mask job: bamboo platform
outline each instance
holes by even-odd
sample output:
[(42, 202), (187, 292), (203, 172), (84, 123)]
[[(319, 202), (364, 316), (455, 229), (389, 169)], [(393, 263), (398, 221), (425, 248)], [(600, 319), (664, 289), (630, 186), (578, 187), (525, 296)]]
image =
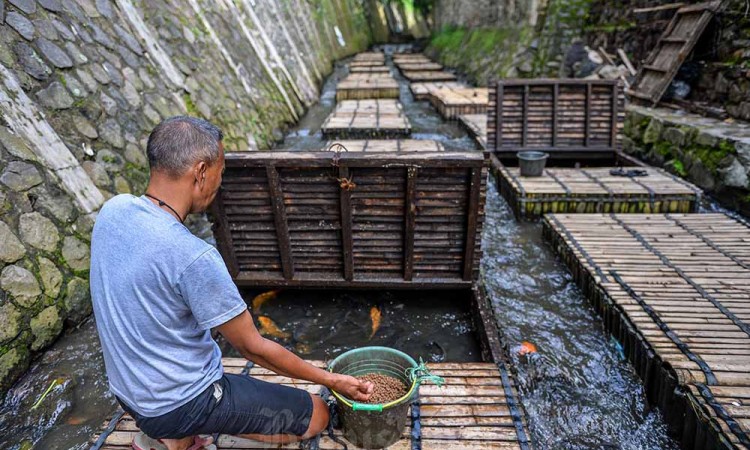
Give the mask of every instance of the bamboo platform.
[(380, 52), (361, 52), (354, 56), (352, 60), (354, 62), (376, 62), (385, 63), (385, 57), (384, 53)]
[(457, 81), (441, 81), (439, 82), (414, 82), (410, 83), (410, 89), (416, 101), (429, 100), (433, 92), (443, 88), (463, 88), (467, 86)]
[(387, 67), (383, 61), (371, 60), (364, 60), (356, 61), (356, 60), (349, 63), (349, 69), (367, 67)]
[(519, 219), (536, 219), (547, 212), (566, 213), (641, 213), (694, 212), (700, 202), (701, 192), (699, 188), (663, 170), (654, 168), (638, 168), (647, 172), (648, 176), (636, 177), (614, 176), (610, 174), (611, 168), (589, 168), (585, 169), (565, 168), (546, 169), (540, 177), (521, 177), (518, 168), (501, 166), (498, 171), (498, 181), (501, 193)]
[(393, 59), (394, 63), (413, 62), (431, 62), (432, 60), (424, 54), (420, 53), (397, 53), (393, 55)]
[(487, 143), (487, 114), (465, 114), (458, 117), (459, 122), (467, 131), (481, 149), (486, 149)]
[(336, 93), (336, 102), (344, 100), (375, 99), (398, 99), (400, 94), (399, 83), (388, 73), (376, 72), (378, 73), (357, 73), (351, 74), (338, 83)]
[(344, 100), (338, 103), (335, 109), (320, 128), (325, 139), (343, 139), (390, 138), (407, 137), (411, 132), (411, 125), (403, 110), (401, 103), (394, 99), (372, 99), (368, 100)]
[(438, 70), (402, 70), (402, 75), (411, 82), (440, 81), (453, 81), (457, 79), (456, 75), (450, 72)]
[(456, 120), (460, 115), (467, 114), (486, 114), (488, 105), (488, 88), (470, 88), (464, 87), (460, 88), (444, 87), (431, 93), (430, 100), (432, 104), (446, 120)]
[(544, 234), (568, 266), (579, 284), (603, 318), (606, 328), (622, 343), (625, 353), (642, 379), (649, 401), (661, 408), (672, 436), (680, 440), (685, 450), (749, 448), (750, 407), (750, 227), (722, 214), (593, 214), (579, 215), (547, 214), (544, 221)]
[[(446, 378), (445, 386), (424, 385), (420, 387), (418, 397), (408, 412), (407, 425), (402, 439), (388, 448), (394, 450), (410, 450), (415, 448), (441, 450), (453, 449), (472, 450), (495, 450), (528, 449), (528, 432), (522, 409), (518, 407), (518, 394), (512, 380), (502, 366), (490, 362), (486, 363), (429, 363), (432, 373)], [(132, 418), (125, 414), (113, 418), (102, 426), (102, 430), (93, 438), (92, 443), (104, 433), (105, 442), (101, 450), (129, 450), (133, 438), (138, 431)], [(244, 358), (225, 358), (223, 362), (226, 373), (246, 374), (269, 382), (285, 384), (316, 394), (320, 392), (321, 386), (280, 376), (257, 366), (248, 368)], [(228, 435), (220, 435), (217, 444), (218, 449), (267, 449), (272, 448), (295, 449), (300, 447), (298, 443), (280, 446), (265, 444)], [(324, 433), (320, 440), (320, 450), (338, 450), (343, 447)], [(326, 367), (323, 361), (309, 361), (319, 367)], [(334, 430), (334, 436), (343, 439), (341, 430)], [(107, 435), (105, 430), (111, 423), (114, 429)], [(359, 448), (345, 440), (349, 449)]]
[(443, 65), (435, 62), (429, 61), (401, 61), (396, 64), (402, 72), (407, 71), (440, 71), (443, 69)]
[(369, 152), (373, 153), (380, 152), (444, 152), (446, 150), (442, 143), (434, 140), (424, 139), (426, 140), (408, 139), (378, 139), (374, 140), (341, 140), (329, 141), (324, 150), (330, 149), (333, 144), (339, 144), (345, 147), (347, 152)]
[(349, 71), (351, 74), (358, 73), (390, 73), (390, 67), (383, 65), (376, 65), (374, 66), (357, 66), (349, 67)]

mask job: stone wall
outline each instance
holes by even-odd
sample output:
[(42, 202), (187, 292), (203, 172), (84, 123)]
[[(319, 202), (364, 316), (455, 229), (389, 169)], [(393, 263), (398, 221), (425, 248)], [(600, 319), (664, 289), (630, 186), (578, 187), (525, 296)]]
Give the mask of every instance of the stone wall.
[(740, 212), (746, 216), (750, 215), (750, 123), (729, 123), (719, 120), (662, 108), (647, 108), (630, 104), (627, 109), (623, 142), (624, 151), (652, 164), (663, 167), (676, 174), (689, 180), (720, 200), (727, 206)]
[(319, 87), (334, 60), (367, 48), (371, 39), (363, 5), (359, 0), (185, 0), (157, 1), (121, 0), (0, 0), (0, 257), (0, 395), (27, 366), (34, 354), (52, 342), (66, 326), (78, 324), (92, 312), (88, 290), (89, 238), (96, 211), (106, 199), (118, 193), (142, 193), (148, 180), (145, 141), (153, 126), (171, 115), (188, 114), (206, 118), (223, 127), (227, 150), (267, 149), (318, 97)]

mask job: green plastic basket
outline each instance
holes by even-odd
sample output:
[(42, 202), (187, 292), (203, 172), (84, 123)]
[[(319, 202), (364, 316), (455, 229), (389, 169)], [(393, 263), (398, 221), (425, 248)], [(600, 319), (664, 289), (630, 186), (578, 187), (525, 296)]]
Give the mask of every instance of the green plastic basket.
[(373, 347), (350, 350), (335, 358), (328, 366), (328, 371), (357, 377), (373, 373), (386, 375), (399, 379), (409, 388), (406, 394), (400, 398), (384, 404), (371, 404), (359, 403), (336, 392), (332, 391), (337, 400), (338, 410), (342, 423), (344, 437), (358, 447), (370, 449), (384, 448), (398, 441), (403, 433), (411, 400), (417, 394), (420, 383), (428, 379), (442, 385), (443, 379), (429, 374), (423, 363), (419, 364), (412, 358), (399, 350), (386, 347)]

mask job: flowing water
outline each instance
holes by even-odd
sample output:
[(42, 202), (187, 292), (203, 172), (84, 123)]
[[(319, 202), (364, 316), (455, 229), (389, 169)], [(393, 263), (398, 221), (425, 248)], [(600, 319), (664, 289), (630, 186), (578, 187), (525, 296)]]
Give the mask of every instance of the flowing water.
[[(660, 414), (646, 404), (642, 385), (618, 346), (603, 330), (602, 324), (551, 249), (543, 243), (539, 223), (518, 223), (501, 197), (489, 182), (483, 242), (483, 277), (499, 326), (503, 330), (517, 373), (533, 439), (539, 449), (677, 449), (667, 435)], [(308, 358), (326, 359), (352, 347), (374, 344), (396, 346), (428, 361), (477, 361), (479, 353), (467, 310), (456, 305), (466, 304), (465, 293), (417, 291), (283, 291), (254, 310), (256, 318), (263, 316), (276, 325), (275, 329), (267, 322), (263, 332)], [(69, 332), (40, 357), (9, 392), (0, 408), (0, 449), (85, 449), (89, 438), (115, 411), (115, 401), (107, 389), (102, 357), (94, 324), (92, 320)], [(413, 138), (436, 139), (450, 147), (473, 148), (472, 140), (455, 124), (444, 122), (426, 102), (414, 102), (403, 79), (396, 75), (402, 83), (401, 100), (414, 128)], [(286, 137), (281, 147), (295, 149), (316, 149), (325, 145), (318, 129), (334, 105), (335, 83), (347, 73), (340, 62), (323, 87), (321, 99)], [(518, 351), (524, 340), (536, 345), (537, 353), (520, 357)], [(37, 408), (32, 407), (55, 379), (59, 381)], [(249, 304), (258, 292), (244, 292)], [(234, 352), (221, 342), (227, 356)]]

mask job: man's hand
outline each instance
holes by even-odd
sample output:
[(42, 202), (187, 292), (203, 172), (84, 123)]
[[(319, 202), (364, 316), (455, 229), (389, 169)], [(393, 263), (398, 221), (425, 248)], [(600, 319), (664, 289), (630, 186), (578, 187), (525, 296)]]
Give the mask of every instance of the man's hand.
[(346, 375), (336, 374), (334, 379), (329, 387), (338, 393), (358, 402), (364, 402), (368, 400), (374, 391), (374, 387), (373, 383), (368, 381), (363, 382), (354, 377)]

